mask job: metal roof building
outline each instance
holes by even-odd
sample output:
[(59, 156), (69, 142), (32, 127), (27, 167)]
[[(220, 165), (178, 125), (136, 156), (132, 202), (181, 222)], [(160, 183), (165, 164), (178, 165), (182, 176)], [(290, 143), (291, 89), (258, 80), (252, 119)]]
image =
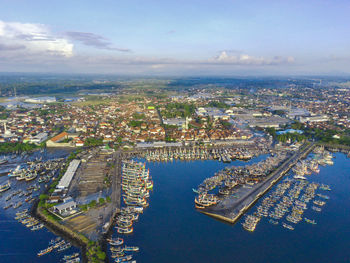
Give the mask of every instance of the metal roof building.
[(59, 182), (59, 183), (57, 186), (57, 188), (61, 189), (65, 189), (68, 188), (73, 177), (80, 164), (81, 161), (79, 160), (72, 160), (67, 169), (67, 170), (64, 175)]

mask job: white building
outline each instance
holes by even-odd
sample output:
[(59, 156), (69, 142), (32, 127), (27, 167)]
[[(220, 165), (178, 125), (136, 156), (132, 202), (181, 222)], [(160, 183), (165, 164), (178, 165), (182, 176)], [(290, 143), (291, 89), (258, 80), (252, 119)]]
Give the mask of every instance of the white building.
[(32, 138), (30, 141), (32, 143), (39, 144), (45, 141), (48, 137), (48, 133), (44, 132), (43, 132), (41, 133), (40, 133), (33, 137)]
[(74, 213), (72, 212), (76, 212), (75, 209), (77, 208), (77, 204), (72, 198), (68, 198), (66, 201), (53, 207), (53, 211), (56, 212), (57, 212), (61, 215), (68, 215)]
[(68, 189), (69, 186), (81, 162), (80, 160), (72, 160), (69, 165), (66, 172), (65, 173), (59, 182), (56, 188), (61, 189)]
[(325, 122), (329, 120), (329, 117), (325, 115), (317, 115), (319, 116), (314, 116), (300, 117), (298, 118), (301, 123), (303, 123), (310, 122), (308, 123), (317, 122)]

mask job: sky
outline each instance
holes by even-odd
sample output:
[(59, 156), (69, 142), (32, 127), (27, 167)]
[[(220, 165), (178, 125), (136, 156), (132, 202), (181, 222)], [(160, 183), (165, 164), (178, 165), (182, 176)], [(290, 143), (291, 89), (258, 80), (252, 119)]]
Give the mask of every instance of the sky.
[(106, 0), (93, 1), (87, 0), (54, 1), (31, 0), (0, 0), (0, 72), (86, 73), (141, 75), (293, 75), (350, 75), (350, 0), (252, 0), (248, 1), (234, 0)]

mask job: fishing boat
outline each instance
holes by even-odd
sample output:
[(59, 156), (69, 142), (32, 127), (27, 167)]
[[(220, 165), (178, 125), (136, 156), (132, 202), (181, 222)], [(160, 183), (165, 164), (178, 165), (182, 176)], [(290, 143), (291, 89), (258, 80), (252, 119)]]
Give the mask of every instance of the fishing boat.
[(71, 255), (65, 255), (63, 258), (63, 260), (66, 260), (64, 261), (69, 260), (75, 258), (79, 256), (79, 253), (75, 253)]
[(47, 248), (43, 250), (42, 250), (36, 254), (39, 256), (39, 257), (51, 252), (53, 249), (53, 247), (51, 246)]
[(306, 177), (305, 177), (301, 175), (296, 175), (295, 174), (294, 179), (297, 179), (306, 180)]
[(198, 209), (203, 209), (206, 207), (195, 203), (195, 208)]
[(54, 243), (53, 248), (57, 249), (58, 248), (66, 244), (66, 242), (67, 241), (64, 240)]
[(12, 202), (11, 204), (9, 204), (3, 207), (4, 210), (5, 208), (5, 210), (13, 206)]
[(127, 228), (117, 227), (117, 232), (121, 234), (128, 234), (133, 232), (133, 227)]
[(9, 181), (5, 184), (1, 185), (0, 186), (0, 193), (3, 192), (4, 192), (10, 189), (11, 187), (11, 185)]
[(325, 205), (325, 202), (320, 200), (317, 200), (313, 201), (313, 203), (319, 206), (321, 206)]
[(321, 208), (316, 206), (312, 206), (312, 209), (315, 211), (320, 212), (323, 210)]
[(78, 257), (68, 260), (66, 260), (65, 263), (71, 263), (80, 262), (80, 258)]
[(70, 244), (69, 242), (59, 247), (59, 248), (56, 250), (60, 252), (68, 249), (71, 247), (71, 242)]
[(134, 252), (138, 252), (139, 251), (139, 247), (133, 246), (126, 246), (122, 249), (125, 251), (129, 251), (129, 252), (133, 251)]
[(124, 242), (125, 241), (121, 238), (113, 239), (114, 238), (110, 239), (107, 239), (107, 240), (111, 246), (118, 246), (123, 244)]
[(289, 229), (290, 230), (294, 230), (294, 226), (293, 228), (292, 226), (285, 223), (282, 223), (283, 227)]
[(27, 181), (31, 181), (34, 180), (37, 176), (37, 174), (36, 173), (32, 173), (28, 175), (25, 177), (26, 182)]
[(43, 228), (44, 226), (44, 224), (37, 224), (39, 225), (34, 225), (31, 229), (31, 231), (35, 231)]
[(304, 220), (308, 223), (315, 225), (317, 224), (315, 220), (311, 220), (307, 218), (304, 218)]
[(120, 257), (115, 259), (115, 261), (116, 263), (128, 261), (132, 259), (132, 255), (127, 255), (129, 256)]
[(5, 158), (0, 160), (0, 165), (2, 165), (8, 163), (8, 159)]
[(201, 193), (197, 190), (193, 188), (192, 187), (192, 191), (197, 194)]
[(25, 209), (21, 211), (16, 213), (16, 216), (19, 216), (24, 215), (28, 213), (28, 209)]
[(18, 207), (22, 206), (23, 203), (20, 201), (21, 202), (17, 202), (13, 207), (15, 209), (20, 208)]
[(280, 223), (279, 222), (275, 220), (271, 219), (269, 219), (269, 223), (274, 224), (272, 225), (276, 225)]

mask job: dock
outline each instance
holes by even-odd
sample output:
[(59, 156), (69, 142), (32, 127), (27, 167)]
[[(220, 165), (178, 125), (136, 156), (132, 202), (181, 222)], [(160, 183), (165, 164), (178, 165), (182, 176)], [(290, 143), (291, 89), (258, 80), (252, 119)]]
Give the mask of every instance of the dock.
[(314, 148), (316, 144), (305, 144), (300, 148), (302, 149), (295, 153), (284, 162), (263, 181), (252, 186), (242, 186), (235, 192), (234, 196), (230, 196), (222, 200), (218, 204), (202, 209), (197, 210), (202, 213), (220, 220), (233, 224), (260, 198), (274, 185), (301, 159), (306, 157)]

